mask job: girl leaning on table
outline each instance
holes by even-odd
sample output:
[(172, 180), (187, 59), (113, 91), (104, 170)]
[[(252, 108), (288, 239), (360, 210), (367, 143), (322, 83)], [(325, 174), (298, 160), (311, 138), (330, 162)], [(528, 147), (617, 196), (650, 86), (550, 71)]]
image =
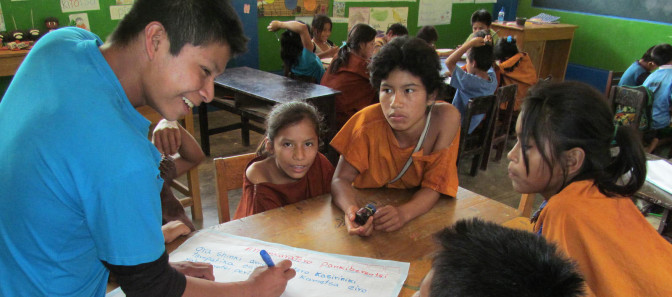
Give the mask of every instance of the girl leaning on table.
[[(332, 183), (332, 195), (337, 206), (345, 212), (346, 227), (349, 233), (368, 237), (375, 230), (387, 232), (397, 230), (413, 219), (429, 211), (442, 195), (455, 197), (458, 186), (456, 163), (459, 139), (460, 115), (455, 107), (447, 103), (435, 101), (441, 98), (446, 84), (439, 73), (441, 66), (436, 51), (419, 38), (397, 37), (381, 49), (374, 57), (369, 67), (371, 84), (379, 91), (380, 103), (369, 106), (356, 113), (344, 126), (332, 140), (331, 145), (341, 154)], [(401, 205), (391, 205), (377, 206), (378, 210), (364, 225), (355, 224), (355, 213), (362, 205), (356, 204), (354, 188), (374, 188), (385, 187), (417, 190), (409, 201)]]
[[(533, 216), (534, 232), (553, 242), (577, 263), (586, 280), (589, 296), (672, 296), (672, 287), (668, 286), (672, 275), (672, 245), (660, 236), (638, 210), (630, 198), (643, 185), (646, 174), (645, 158), (641, 142), (628, 127), (613, 126), (613, 115), (602, 94), (588, 85), (574, 82), (542, 84), (534, 87), (524, 101), (516, 126), (517, 142), (508, 155), (509, 163), (508, 170), (514, 189), (522, 193), (540, 193), (545, 199), (539, 211)], [(613, 142), (618, 150), (612, 149)]]
[(313, 197), (331, 192), (330, 184), (334, 171), (333, 165), (329, 162), (325, 156), (318, 152), (321, 132), (321, 117), (314, 106), (302, 101), (292, 101), (275, 106), (268, 116), (267, 121), (266, 134), (257, 151), (258, 157), (254, 158), (247, 166), (244, 175), (243, 191), (240, 203), (234, 215), (234, 219), (240, 218), (304, 200)]

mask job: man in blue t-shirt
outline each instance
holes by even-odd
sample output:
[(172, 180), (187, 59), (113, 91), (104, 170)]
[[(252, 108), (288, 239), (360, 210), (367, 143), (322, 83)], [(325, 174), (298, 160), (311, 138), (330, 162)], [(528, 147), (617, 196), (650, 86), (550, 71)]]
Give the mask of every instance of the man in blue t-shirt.
[(175, 120), (190, 112), (193, 107), (212, 100), (215, 77), (223, 72), (230, 57), (246, 50), (246, 41), (240, 21), (227, 1), (183, 0), (136, 0), (132, 8), (112, 34), (105, 45), (95, 34), (76, 28), (65, 28), (48, 33), (32, 49), (16, 73), (0, 104), (0, 204), (4, 205), (0, 210), (0, 296), (104, 296), (109, 272), (114, 273), (122, 289), (130, 296), (180, 296), (184, 294), (203, 296), (241, 296), (243, 292), (263, 296), (279, 296), (294, 273), (288, 260), (280, 262), (275, 267), (256, 270), (248, 281), (236, 283), (215, 283), (211, 265), (196, 266), (186, 262), (173, 266), (169, 264), (161, 231), (161, 211), (159, 195), (163, 182), (159, 175), (160, 154), (147, 138), (149, 122), (134, 109), (147, 104), (168, 120)]

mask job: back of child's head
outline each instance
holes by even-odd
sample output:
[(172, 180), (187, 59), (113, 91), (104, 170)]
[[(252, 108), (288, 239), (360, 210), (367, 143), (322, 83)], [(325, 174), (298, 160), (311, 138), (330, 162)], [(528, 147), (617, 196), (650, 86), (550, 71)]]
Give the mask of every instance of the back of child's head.
[(668, 44), (660, 44), (655, 46), (652, 50), (651, 55), (653, 59), (653, 62), (659, 66), (660, 66), (672, 63), (672, 45)]
[(509, 36), (505, 38), (500, 38), (495, 46), (493, 51), (495, 60), (499, 60), (499, 61), (503, 62), (509, 59), (515, 55), (519, 53), (519, 51), (516, 42), (517, 42), (516, 38), (512, 36)]
[(300, 35), (299, 33), (291, 31), (292, 30), (287, 30), (281, 34), (280, 43), (281, 44), (280, 55), (284, 65), (285, 75), (290, 71), (291, 67), (298, 63), (299, 58), (303, 50), (303, 46)]
[(327, 24), (331, 25), (331, 26), (333, 30), (333, 25), (331, 19), (327, 16), (323, 14), (318, 14), (313, 17), (313, 19), (311, 25), (313, 29), (312, 33), (317, 33), (321, 32), (325, 29), (325, 25)]
[(653, 59), (652, 53), (655, 46), (652, 46), (642, 55), (641, 60), (642, 60), (646, 62), (655, 62)]
[(416, 37), (421, 39), (425, 41), (429, 44), (433, 44), (437, 42), (438, 40), (438, 33), (434, 26), (423, 26), (418, 32), (416, 36)]
[[(573, 181), (586, 180), (593, 180), (602, 193), (609, 196), (619, 195), (631, 196), (643, 185), (646, 174), (645, 157), (641, 143), (630, 127), (614, 126), (613, 114), (603, 94), (590, 86), (579, 82), (569, 82), (557, 83), (549, 82), (537, 86), (531, 89), (523, 103), (520, 117), (521, 125), (520, 142), (534, 141), (545, 163), (551, 168), (560, 165), (563, 173), (563, 186)], [(576, 176), (569, 180), (566, 166), (562, 162), (562, 153), (573, 148), (581, 148), (585, 154), (582, 166)], [(525, 146), (521, 146), (523, 151), (522, 155), (529, 175), (529, 165), (526, 155)], [(612, 141), (615, 141), (618, 151), (612, 156)], [(629, 173), (629, 179), (619, 181), (623, 175)]]
[[(483, 71), (488, 71), (492, 65), (494, 61), (493, 52), (493, 47), (490, 42), (486, 42), (486, 44), (482, 46), (477, 47), (473, 47), (467, 51), (467, 56), (468, 60), (477, 62), (475, 67)], [(482, 30), (474, 33), (474, 37), (484, 37), (490, 35), (488, 31)]]
[(374, 40), (376, 36), (377, 32), (374, 28), (367, 24), (359, 23), (354, 26), (348, 33), (346, 45), (340, 48), (338, 55), (332, 62), (329, 69), (330, 73), (336, 73), (338, 69), (342, 66), (346, 64), (349, 58), (349, 53), (354, 50), (358, 50), (361, 48), (361, 44), (370, 42)]
[(408, 35), (408, 30), (403, 24), (399, 23), (394, 23), (387, 29), (386, 34), (392, 33), (392, 35), (397, 36), (401, 36)]
[(474, 218), (460, 220), (452, 226), (441, 231), (434, 236), (442, 248), (434, 257), (432, 267), (434, 271), (428, 296), (435, 297), (514, 297), (568, 297), (583, 296), (584, 282), (574, 263), (557, 250), (556, 246), (548, 242), (542, 237), (526, 231), (509, 229), (491, 222), (487, 222)]
[(484, 9), (481, 9), (474, 12), (471, 17), (471, 22), (472, 26), (475, 22), (480, 22), (485, 24), (485, 25), (489, 27), (491, 25), (492, 21), (492, 16), (488, 11)]
[(374, 89), (379, 89), (382, 80), (386, 79), (393, 70), (397, 69), (408, 72), (420, 78), (426, 90), (427, 94), (431, 94), (437, 90), (438, 99), (442, 97), (445, 86), (444, 80), (440, 75), (441, 66), (439, 58), (435, 50), (424, 41), (415, 37), (404, 36), (395, 38), (390, 42), (381, 48), (379, 52), (375, 55), (368, 67), (370, 74), (370, 80)]
[(268, 152), (265, 151), (265, 143), (266, 139), (272, 142), (281, 130), (307, 119), (314, 125), (315, 132), (318, 137), (318, 142), (321, 135), (322, 129), (322, 117), (315, 107), (312, 105), (303, 101), (296, 100), (275, 105), (267, 117), (266, 122), (266, 138), (260, 145), (257, 150), (257, 155), (264, 155)]

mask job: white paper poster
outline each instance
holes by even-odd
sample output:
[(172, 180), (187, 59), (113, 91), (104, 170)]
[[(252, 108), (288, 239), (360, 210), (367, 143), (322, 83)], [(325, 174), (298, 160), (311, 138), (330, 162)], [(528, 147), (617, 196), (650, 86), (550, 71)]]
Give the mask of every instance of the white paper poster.
[(379, 32), (385, 32), (390, 25), (396, 23), (400, 23), (407, 27), (408, 17), (408, 7), (375, 7), (371, 9), (369, 24), (370, 25)]
[(71, 26), (75, 26), (86, 30), (91, 31), (91, 30), (87, 13), (81, 13), (77, 14), (73, 14), (69, 15), (70, 25)]
[(100, 10), (99, 0), (60, 0), (61, 8), (63, 13), (72, 12), (92, 10)]
[(474, 3), (495, 3), (498, 1), (496, 0), (474, 0)]
[(452, 0), (420, 0), (419, 6), (418, 19), (418, 26), (449, 24), (451, 23), (452, 13)]
[(112, 5), (109, 7), (110, 11), (111, 20), (119, 20), (121, 19), (129, 12), (132, 7), (132, 5)]
[[(343, 296), (382, 297), (397, 297), (407, 277), (410, 264), (402, 262), (324, 253), (222, 233), (211, 229), (206, 229), (199, 232), (170, 254), (170, 261), (187, 261), (212, 263), (216, 282), (229, 282), (246, 280), (256, 267), (265, 265), (260, 256), (260, 250), (265, 249), (276, 263), (286, 258), (292, 261), (292, 266), (297, 272), (296, 276), (288, 282), (285, 292), (280, 296), (287, 297), (339, 297)], [(118, 297), (124, 295), (119, 290), (111, 292), (108, 296)]]
[(370, 13), (371, 12), (370, 8), (366, 7), (351, 7), (349, 8), (348, 25), (348, 32), (355, 25), (359, 23), (363, 23), (367, 24), (369, 23)]

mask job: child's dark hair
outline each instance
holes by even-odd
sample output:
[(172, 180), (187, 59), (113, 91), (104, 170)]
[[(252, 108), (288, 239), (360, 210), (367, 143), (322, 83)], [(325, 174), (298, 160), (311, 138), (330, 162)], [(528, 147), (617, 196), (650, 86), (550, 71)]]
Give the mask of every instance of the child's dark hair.
[(653, 62), (655, 63), (654, 59), (653, 61), (652, 53), (655, 46), (651, 46), (642, 56), (642, 57), (640, 58), (646, 62)]
[(669, 63), (672, 62), (672, 45), (668, 44), (660, 44), (653, 47), (651, 54), (653, 61), (656, 65), (661, 66)]
[(311, 24), (313, 29), (311, 32), (313, 36), (316, 34), (320, 33), (326, 28), (324, 28), (326, 24), (330, 24), (333, 31), (333, 24), (330, 18), (327, 16), (323, 14), (318, 14), (314, 16)]
[[(504, 62), (519, 53), (516, 42), (516, 38), (512, 36), (508, 36), (507, 38), (503, 38), (499, 39), (499, 40), (495, 46), (493, 51), (494, 55), (494, 59), (499, 61)], [(512, 67), (504, 69), (505, 71), (510, 72), (514, 70), (518, 65), (520, 61), (517, 61)]]
[(122, 45), (127, 45), (139, 35), (150, 22), (156, 21), (162, 24), (166, 31), (170, 44), (170, 53), (176, 57), (186, 43), (194, 46), (207, 45), (213, 43), (224, 43), (230, 46), (231, 54), (235, 55), (245, 52), (248, 39), (244, 34), (240, 20), (228, 1), (182, 0), (136, 0), (128, 14), (122, 19), (110, 37), (110, 42)]
[(433, 44), (438, 41), (438, 33), (434, 26), (423, 26), (418, 32), (416, 36), (416, 37), (421, 39), (425, 41), (429, 44)]
[(506, 296), (537, 297), (542, 296), (551, 297), (576, 297), (584, 295), (584, 281), (575, 264), (558, 251), (555, 245), (548, 242), (542, 237), (526, 231), (510, 229), (491, 222), (485, 222), (477, 218), (458, 220), (454, 225), (435, 234), (435, 238), (442, 249), (435, 255), (432, 265), (434, 272), (430, 287), (430, 297), (473, 297)]
[[(283, 62), (285, 76), (287, 76), (291, 70), (292, 67), (297, 64), (300, 56), (303, 50), (303, 45), (300, 33), (291, 31), (292, 30), (287, 30), (281, 34), (280, 43), (281, 44), (280, 55)], [(300, 21), (298, 21), (305, 25), (310, 33), (310, 26)]]
[(392, 32), (392, 35), (399, 36), (409, 35), (408, 34), (408, 30), (403, 24), (399, 23), (395, 23), (389, 26), (385, 33), (387, 34), (391, 32)]
[(391, 42), (381, 48), (379, 52), (375, 55), (368, 67), (370, 74), (370, 80), (374, 89), (380, 89), (380, 85), (382, 80), (387, 78), (392, 71), (396, 69), (407, 71), (420, 78), (428, 94), (437, 91), (437, 98), (442, 98), (445, 86), (444, 78), (440, 74), (441, 67), (439, 58), (435, 50), (422, 40), (415, 37), (402, 36), (394, 38)]
[(492, 16), (488, 11), (484, 9), (481, 9), (474, 12), (471, 17), (471, 22), (472, 26), (475, 22), (480, 22), (485, 24), (485, 25), (489, 27), (491, 25), (492, 21)]
[[(522, 143), (533, 140), (546, 164), (552, 169), (556, 164), (560, 164), (562, 153), (573, 148), (581, 148), (585, 153), (583, 164), (578, 174), (571, 180), (567, 180), (567, 169), (562, 164), (563, 180), (563, 187), (573, 181), (588, 180), (593, 179), (602, 194), (609, 196), (633, 196), (643, 184), (646, 174), (646, 161), (642, 145), (632, 129), (614, 125), (612, 112), (603, 94), (588, 85), (578, 82), (569, 82), (557, 83), (549, 82), (532, 88), (525, 99), (521, 109), (522, 128), (520, 138)], [(611, 155), (611, 144), (614, 139), (618, 149), (616, 157)], [(524, 146), (522, 146), (522, 155), (529, 175), (529, 165)], [(629, 179), (620, 181), (621, 177), (626, 173), (630, 175)]]
[[(477, 47), (473, 47), (467, 51), (467, 58), (472, 61), (476, 61), (476, 68), (477, 68), (483, 71), (488, 71), (492, 65), (494, 60), (493, 53), (493, 47), (491, 43), (487, 42), (482, 46)], [(485, 30), (481, 30), (475, 33), (474, 32), (474, 37), (484, 37), (491, 34)]]
[(267, 156), (268, 153), (265, 149), (266, 139), (272, 142), (280, 130), (298, 123), (305, 119), (310, 120), (313, 124), (319, 142), (322, 135), (323, 127), (323, 119), (321, 115), (314, 106), (306, 102), (297, 100), (275, 105), (267, 117), (266, 122), (266, 136), (257, 149), (257, 155), (262, 156)]
[(341, 66), (346, 65), (349, 58), (349, 53), (354, 50), (359, 50), (362, 43), (366, 43), (370, 42), (374, 40), (376, 36), (376, 30), (367, 24), (359, 23), (352, 28), (348, 34), (346, 45), (340, 48), (337, 57), (333, 59), (333, 60), (329, 68), (329, 73), (336, 73)]

